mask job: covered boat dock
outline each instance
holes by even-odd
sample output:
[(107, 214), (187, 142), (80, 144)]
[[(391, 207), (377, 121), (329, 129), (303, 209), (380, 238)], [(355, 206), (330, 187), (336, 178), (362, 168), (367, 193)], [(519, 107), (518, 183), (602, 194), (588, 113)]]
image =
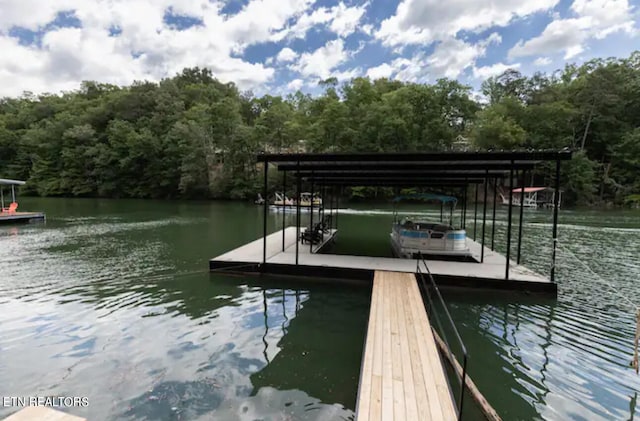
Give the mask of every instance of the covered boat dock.
[[(417, 273), (418, 260), (330, 254), (330, 245), (338, 237), (339, 199), (342, 188), (350, 186), (376, 186), (402, 188), (424, 188), (444, 190), (461, 198), (459, 209), (459, 228), (467, 229), (467, 222), (473, 221), (473, 232), (467, 234), (467, 242), (476, 262), (454, 262), (432, 259), (428, 261), (429, 268), (440, 285), (532, 291), (556, 294), (555, 267), (559, 195), (555, 195), (555, 202), (550, 240), (553, 246), (548, 277), (522, 266), (523, 206), (513, 206), (516, 182), (522, 190), (528, 173), (544, 162), (555, 164), (554, 185), (559, 190), (562, 161), (571, 159), (571, 150), (556, 151), (514, 151), (474, 152), (331, 154), (260, 154), (257, 161), (263, 164), (264, 181), (262, 194), (266, 199), (270, 164), (282, 173), (282, 191), (287, 191), (287, 175), (293, 175), (293, 184), (298, 194), (308, 187), (313, 194), (319, 192), (324, 199), (325, 206), (318, 217), (311, 213), (309, 226), (302, 228), (300, 208), (296, 212), (296, 226), (288, 227), (283, 213), (281, 230), (269, 234), (267, 228), (268, 202), (263, 203), (263, 237), (210, 260), (210, 269), (229, 272), (360, 279), (370, 280), (377, 269)], [(499, 183), (508, 186), (509, 198), (505, 255), (497, 253), (495, 226), (497, 194), (493, 194), (492, 207), (487, 199), (490, 186), (495, 193)], [(479, 193), (483, 191), (481, 209), (477, 206)], [(519, 212), (518, 224), (514, 226), (514, 212)], [(304, 242), (305, 232), (313, 237), (312, 241)], [(470, 201), (475, 204), (472, 210), (468, 205)], [(441, 210), (441, 220), (446, 216)]]

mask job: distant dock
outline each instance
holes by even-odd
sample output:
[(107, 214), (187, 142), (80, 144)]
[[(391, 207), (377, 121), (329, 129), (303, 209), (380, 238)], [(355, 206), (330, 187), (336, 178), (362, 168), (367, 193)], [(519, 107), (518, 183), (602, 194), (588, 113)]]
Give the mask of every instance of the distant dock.
[(0, 224), (18, 223), (22, 223), (41, 222), (45, 221), (45, 214), (40, 212), (16, 212), (14, 213), (0, 213)]
[[(280, 230), (267, 236), (266, 263), (263, 264), (263, 238), (258, 239), (210, 260), (210, 270), (215, 271), (223, 269), (227, 273), (259, 274), (264, 273), (309, 277), (347, 279), (372, 280), (375, 270), (391, 271), (406, 273), (417, 273), (419, 262), (414, 259), (392, 258), (329, 254), (320, 252), (337, 239), (338, 230), (334, 229), (326, 234), (322, 242), (310, 249), (308, 244), (298, 244), (298, 261), (296, 265), (296, 227), (286, 227), (284, 233)], [(428, 260), (428, 267), (439, 285), (473, 288), (485, 288), (550, 293), (557, 294), (557, 284), (530, 269), (512, 262), (509, 267), (509, 280), (504, 280), (506, 257), (485, 247), (484, 263), (437, 260)], [(468, 245), (474, 255), (480, 256), (482, 245), (468, 238)]]
[[(21, 186), (25, 185), (25, 181), (0, 178), (0, 224), (6, 224), (25, 223), (41, 221), (45, 221), (45, 214), (41, 212), (26, 212), (18, 211), (18, 204), (16, 200), (16, 186)], [(9, 186), (10, 190), (10, 196), (7, 196), (7, 200), (5, 202), (5, 197), (4, 186)]]

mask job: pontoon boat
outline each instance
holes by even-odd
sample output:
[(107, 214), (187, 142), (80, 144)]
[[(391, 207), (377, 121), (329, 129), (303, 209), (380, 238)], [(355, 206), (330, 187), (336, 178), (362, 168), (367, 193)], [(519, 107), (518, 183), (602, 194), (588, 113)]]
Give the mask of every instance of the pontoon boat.
[(466, 231), (462, 229), (455, 229), (451, 221), (457, 200), (455, 197), (435, 194), (414, 194), (416, 195), (401, 196), (394, 199), (395, 203), (405, 199), (439, 201), (441, 205), (441, 220), (443, 216), (442, 208), (446, 202), (450, 207), (449, 222), (442, 221), (429, 221), (422, 217), (410, 217), (398, 218), (397, 208), (394, 212), (394, 221), (390, 235), (390, 239), (393, 252), (397, 257), (408, 258), (416, 258), (420, 253), (426, 257), (452, 258), (465, 260), (471, 257), (471, 253), (466, 243)]
[[(275, 192), (275, 199), (270, 206), (270, 209), (276, 211), (295, 212), (297, 208), (297, 202), (294, 198), (289, 198), (283, 193)], [(312, 193), (305, 192), (300, 194), (300, 208), (302, 212), (309, 212), (312, 206)], [(317, 194), (313, 194), (313, 205), (314, 211), (319, 211), (322, 207), (322, 199)]]

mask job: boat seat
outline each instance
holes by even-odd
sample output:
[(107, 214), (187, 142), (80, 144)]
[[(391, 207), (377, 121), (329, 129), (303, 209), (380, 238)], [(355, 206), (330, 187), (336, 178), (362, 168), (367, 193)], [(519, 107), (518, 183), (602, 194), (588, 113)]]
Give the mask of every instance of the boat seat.
[(324, 230), (322, 222), (317, 222), (312, 229), (308, 227), (305, 231), (301, 233), (300, 239), (301, 243), (312, 242), (310, 243), (315, 244), (320, 243), (324, 237)]
[(329, 232), (331, 228), (332, 224), (332, 215), (325, 215), (322, 222), (322, 228), (323, 232)]
[(12, 202), (9, 206), (8, 208), (2, 208), (2, 213), (6, 213), (13, 214), (15, 213), (18, 207), (18, 203), (16, 202)]
[(448, 225), (440, 224), (433, 226), (433, 231), (442, 232), (444, 232), (443, 233), (454, 229), (454, 228)]

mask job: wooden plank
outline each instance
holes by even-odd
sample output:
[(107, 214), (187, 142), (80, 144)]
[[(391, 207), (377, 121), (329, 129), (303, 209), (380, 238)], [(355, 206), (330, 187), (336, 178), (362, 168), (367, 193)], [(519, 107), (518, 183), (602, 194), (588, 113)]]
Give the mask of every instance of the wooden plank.
[[(383, 419), (382, 416), (382, 377), (378, 375), (372, 375), (372, 392), (371, 402), (370, 406), (369, 419), (373, 421), (378, 421)], [(358, 420), (360, 420), (360, 416), (358, 416)]]
[(403, 379), (405, 379), (404, 388), (405, 411), (407, 420), (419, 419), (418, 412), (413, 374), (413, 370), (411, 362), (411, 356), (409, 348), (409, 324), (406, 313), (405, 299), (407, 287), (403, 287), (396, 296), (396, 300), (399, 317), (398, 321), (399, 327), (399, 335), (407, 340), (400, 341), (401, 347), (401, 354), (400, 358), (403, 363), (402, 367), (403, 373)]
[(391, 278), (391, 274), (387, 274), (390, 278), (388, 282), (390, 289), (389, 299), (391, 303), (391, 350), (393, 381), (394, 420), (405, 420), (405, 401), (404, 384), (402, 367), (403, 363), (402, 359), (400, 342), (407, 339), (399, 336), (399, 330), (398, 295), (404, 286), (400, 279), (395, 279)]
[(411, 283), (409, 291), (416, 321), (415, 327), (419, 338), (421, 354), (423, 361), (423, 369), (428, 368), (425, 374), (425, 378), (431, 378), (427, 385), (427, 392), (435, 398), (430, 399), (430, 410), (433, 416), (440, 414), (446, 419), (454, 419), (456, 412), (442, 363), (436, 347), (435, 340), (432, 334), (430, 324), (424, 306), (417, 283)]
[(382, 420), (382, 341), (384, 313), (384, 308), (382, 304), (383, 293), (381, 273), (376, 272), (374, 279), (374, 290), (376, 291), (375, 298), (377, 302), (376, 311), (377, 309), (374, 341), (368, 343), (373, 344), (372, 387), (372, 393), (370, 405), (370, 420)]
[(382, 385), (382, 420), (392, 420), (394, 415), (393, 410), (393, 377), (392, 366), (391, 343), (391, 304), (390, 299), (391, 293), (389, 280), (387, 277), (389, 272), (382, 272), (381, 274), (383, 293), (384, 310), (385, 316), (383, 320), (383, 337), (382, 362), (383, 366)]
[[(432, 342), (429, 342), (429, 338), (425, 335), (425, 331), (422, 326), (429, 323), (424, 310), (420, 313), (420, 308), (418, 303), (419, 291), (416, 284), (414, 289), (410, 286), (407, 291), (408, 293), (408, 300), (414, 320), (414, 326), (418, 347), (418, 352), (423, 372), (424, 385), (427, 393), (429, 405), (428, 412), (430, 419), (443, 419), (443, 413), (442, 406), (439, 398), (435, 378), (437, 374), (437, 365), (435, 369), (427, 346), (431, 344), (436, 345)], [(422, 301), (420, 298), (420, 306)]]
[(413, 374), (413, 381), (416, 399), (416, 405), (420, 414), (429, 414), (430, 398), (427, 392), (426, 384), (428, 380), (424, 378), (424, 372), (422, 368), (422, 362), (420, 354), (418, 340), (415, 327), (416, 322), (413, 313), (408, 289), (404, 289), (402, 297), (405, 305), (405, 316), (407, 320), (407, 335)]
[(24, 408), (21, 410), (4, 419), (4, 421), (86, 421), (86, 419), (53, 409), (48, 407), (38, 406), (30, 406)]
[[(369, 421), (369, 411), (372, 393), (373, 361), (373, 355), (375, 348), (371, 347), (367, 347), (365, 342), (364, 359), (362, 366), (362, 372), (360, 375), (360, 383), (356, 413), (361, 420), (365, 421)], [(376, 321), (378, 314), (377, 289), (374, 282), (374, 287), (372, 288), (370, 309), (366, 342), (371, 341), (375, 341)]]
[[(436, 346), (429, 323), (414, 276), (407, 273), (377, 271), (374, 277), (371, 310), (365, 347), (361, 385), (358, 396), (357, 411), (358, 419), (367, 421), (424, 419), (439, 420), (454, 420), (456, 416), (452, 397), (448, 390), (444, 369), (438, 355)], [(442, 385), (446, 393), (441, 392)]]

